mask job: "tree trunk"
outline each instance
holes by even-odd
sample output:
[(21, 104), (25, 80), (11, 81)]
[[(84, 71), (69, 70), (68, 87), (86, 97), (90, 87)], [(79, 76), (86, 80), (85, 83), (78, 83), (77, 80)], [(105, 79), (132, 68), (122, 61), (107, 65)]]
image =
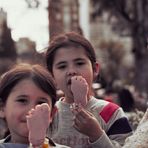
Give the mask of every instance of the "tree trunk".
[(135, 57), (135, 75), (134, 84), (137, 89), (142, 92), (147, 92), (148, 94), (148, 65), (147, 67), (148, 59), (148, 49), (146, 47), (146, 41), (145, 32), (143, 28), (144, 28), (144, 27), (140, 25), (138, 26), (133, 26), (133, 50)]
[(135, 57), (135, 83), (135, 87), (141, 92), (147, 92), (148, 94), (148, 65), (147, 67), (148, 59), (148, 50), (146, 46), (147, 41), (146, 40), (148, 33), (147, 35), (148, 27), (148, 22), (146, 18), (147, 18), (148, 10), (147, 11), (148, 4), (147, 0), (142, 0), (144, 1), (136, 1), (134, 9), (134, 20), (131, 28), (132, 32), (133, 45), (133, 49)]
[(148, 65), (147, 67), (148, 59), (148, 54), (144, 54), (146, 55), (143, 55), (143, 57), (136, 60), (135, 63), (136, 67), (135, 65), (135, 86), (139, 91), (148, 93)]

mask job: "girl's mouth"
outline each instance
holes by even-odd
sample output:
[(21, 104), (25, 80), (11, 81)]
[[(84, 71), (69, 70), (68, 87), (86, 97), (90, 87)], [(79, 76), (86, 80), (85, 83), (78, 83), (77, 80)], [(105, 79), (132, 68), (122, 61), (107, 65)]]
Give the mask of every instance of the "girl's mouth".
[(27, 123), (27, 120), (26, 119), (22, 119), (21, 122), (23, 123)]

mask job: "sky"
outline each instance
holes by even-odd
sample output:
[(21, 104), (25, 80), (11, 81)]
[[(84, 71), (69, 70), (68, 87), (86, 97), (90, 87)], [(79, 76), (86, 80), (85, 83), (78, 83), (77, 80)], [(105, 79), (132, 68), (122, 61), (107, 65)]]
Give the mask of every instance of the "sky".
[(7, 12), (7, 20), (8, 26), (11, 30), (12, 37), (14, 41), (18, 41), (20, 37), (27, 37), (36, 42), (36, 47), (38, 52), (39, 51), (46, 47), (48, 42), (49, 37), (48, 36), (48, 14), (46, 9), (47, 7), (47, 0), (41, 0), (41, 4), (39, 8), (37, 9), (30, 9), (28, 8), (26, 3), (25, 0), (0, 0), (0, 8), (3, 8), (4, 11)]

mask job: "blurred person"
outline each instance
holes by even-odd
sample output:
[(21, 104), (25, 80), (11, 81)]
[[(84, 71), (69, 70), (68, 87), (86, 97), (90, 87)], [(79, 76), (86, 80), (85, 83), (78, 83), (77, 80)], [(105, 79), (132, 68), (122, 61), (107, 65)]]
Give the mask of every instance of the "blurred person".
[(123, 109), (125, 112), (130, 112), (134, 110), (135, 108), (135, 101), (133, 96), (131, 92), (126, 88), (121, 88), (118, 93), (118, 98), (119, 104)]

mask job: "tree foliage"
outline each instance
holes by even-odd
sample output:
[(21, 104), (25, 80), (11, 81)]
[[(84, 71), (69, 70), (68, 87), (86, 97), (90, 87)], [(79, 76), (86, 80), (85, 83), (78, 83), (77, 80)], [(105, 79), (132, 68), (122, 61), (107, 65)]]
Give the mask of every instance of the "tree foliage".
[[(113, 20), (111, 19), (114, 15), (114, 21), (112, 24), (112, 25), (116, 25), (117, 30), (118, 28), (118, 33), (126, 35), (131, 36), (133, 39), (133, 41), (136, 40), (134, 43), (136, 43), (135, 46), (134, 48), (133, 46), (133, 51), (135, 52), (136, 56), (140, 57), (143, 53), (144, 55), (146, 51), (147, 53), (146, 46), (146, 39), (148, 35), (148, 18), (147, 20), (148, 12), (148, 0), (141, 0), (143, 1), (137, 0), (96, 0), (92, 0), (92, 3), (95, 9), (94, 10), (92, 14), (92, 15), (94, 19), (98, 16), (99, 16), (104, 12), (106, 11), (110, 13), (110, 20)], [(143, 48), (139, 49), (139, 46), (142, 47)]]
[(99, 48), (102, 54), (101, 54), (104, 60), (103, 64), (104, 63), (101, 67), (102, 68), (102, 72), (103, 76), (110, 87), (111, 87), (111, 84), (112, 86), (114, 80), (116, 80), (121, 79), (120, 74), (119, 75), (121, 67), (123, 67), (123, 62), (125, 54), (125, 52), (124, 48), (122, 44), (114, 41), (108, 41), (108, 42), (104, 40), (103, 39), (100, 43)]
[(135, 56), (135, 86), (143, 91), (143, 90), (148, 92), (147, 90), (148, 84), (148, 68), (145, 66), (148, 61), (148, 50), (146, 46), (147, 42), (148, 32), (148, 18), (147, 20), (148, 12), (148, 0), (91, 0), (92, 4), (94, 8), (94, 10), (92, 13), (92, 17), (94, 20), (99, 16), (101, 16), (104, 12), (108, 12), (110, 17), (109, 16), (109, 20), (113, 27), (116, 31), (118, 33), (121, 35), (126, 35), (131, 37), (133, 42), (131, 43), (133, 44), (132, 51)]
[(0, 37), (0, 58), (3, 58), (1, 57), (5, 58), (7, 57), (15, 60), (17, 55), (16, 52), (16, 51), (15, 47), (14, 42), (11, 36), (11, 30), (7, 27), (7, 23), (5, 21), (2, 25), (2, 33)]

